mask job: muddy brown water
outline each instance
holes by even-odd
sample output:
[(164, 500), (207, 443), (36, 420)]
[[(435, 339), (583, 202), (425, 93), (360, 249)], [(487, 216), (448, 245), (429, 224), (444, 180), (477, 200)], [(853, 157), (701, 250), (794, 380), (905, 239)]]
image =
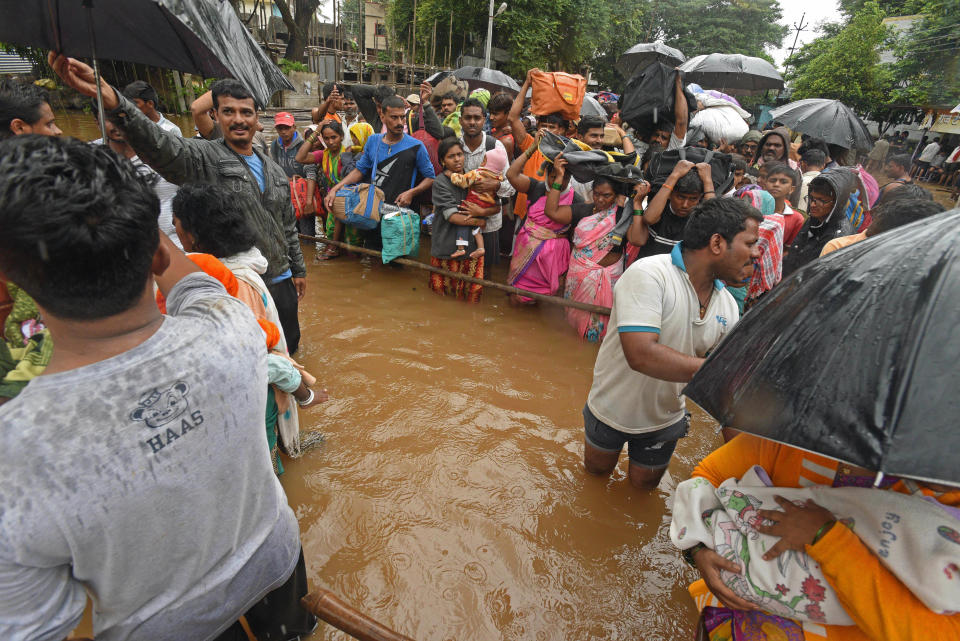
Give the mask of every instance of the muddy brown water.
[[(326, 587), (373, 618), (419, 641), (472, 640), (691, 639), (695, 610), (685, 588), (696, 576), (682, 561), (668, 539), (670, 491), (720, 441), (709, 418), (695, 410), (690, 436), (682, 440), (661, 487), (649, 493), (632, 490), (625, 476), (625, 454), (611, 479), (594, 478), (583, 471), (582, 407), (589, 389), (597, 347), (580, 341), (556, 307), (511, 308), (502, 293), (487, 289), (478, 305), (438, 296), (428, 289), (425, 271), (384, 267), (367, 258), (345, 257), (316, 264), (312, 244), (303, 243), (308, 265), (308, 290), (300, 312), (303, 337), (298, 357), (329, 391), (331, 401), (301, 413), (303, 430), (323, 433), (323, 441), (296, 460), (286, 460), (282, 483), (298, 518), (311, 587)], [(323, 625), (310, 639), (339, 640), (349, 636)], [(86, 138), (98, 137), (91, 116), (77, 115), (90, 123), (88, 131), (74, 127), (68, 132)], [(429, 261), (426, 241), (419, 260)], [(503, 264), (494, 276), (503, 281)]]

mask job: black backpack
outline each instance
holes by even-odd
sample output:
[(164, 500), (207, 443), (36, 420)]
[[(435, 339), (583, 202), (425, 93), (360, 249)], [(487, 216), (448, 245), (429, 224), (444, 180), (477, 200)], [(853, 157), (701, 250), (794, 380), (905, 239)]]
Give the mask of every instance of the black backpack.
[[(644, 139), (652, 132), (656, 124), (665, 121), (674, 122), (674, 104), (675, 82), (678, 73), (683, 80), (683, 73), (661, 63), (654, 63), (649, 65), (629, 80), (623, 91), (620, 107), (622, 119), (634, 129), (638, 137)], [(697, 110), (696, 98), (689, 89), (684, 89), (690, 114)]]
[(654, 155), (646, 170), (647, 180), (651, 183), (654, 192), (662, 186), (680, 160), (687, 160), (694, 163), (704, 162), (710, 164), (714, 191), (719, 196), (727, 192), (733, 184), (734, 177), (731, 169), (732, 161), (731, 155), (717, 152), (700, 147), (686, 147), (678, 149), (667, 150)]

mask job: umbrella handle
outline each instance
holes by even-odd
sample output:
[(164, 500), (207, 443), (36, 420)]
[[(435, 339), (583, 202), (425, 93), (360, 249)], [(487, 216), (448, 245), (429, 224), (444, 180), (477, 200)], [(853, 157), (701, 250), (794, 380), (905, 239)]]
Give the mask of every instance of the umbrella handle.
[(96, 51), (96, 44), (92, 13), (93, 7), (93, 0), (82, 0), (82, 6), (86, 9), (88, 29), (91, 47), (91, 53), (96, 86), (98, 119), (104, 145), (108, 145), (105, 127), (105, 117), (103, 109), (103, 104), (101, 84), (101, 79)]

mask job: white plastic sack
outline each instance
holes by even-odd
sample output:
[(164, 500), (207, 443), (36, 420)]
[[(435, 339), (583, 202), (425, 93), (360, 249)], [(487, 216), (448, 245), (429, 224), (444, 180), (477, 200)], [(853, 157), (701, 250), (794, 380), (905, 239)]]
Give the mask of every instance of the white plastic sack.
[(722, 138), (729, 142), (739, 141), (749, 130), (749, 126), (745, 120), (751, 114), (725, 100), (703, 93), (696, 96), (698, 100), (704, 107), (697, 111), (690, 120), (690, 125), (699, 127), (714, 142), (718, 144)]

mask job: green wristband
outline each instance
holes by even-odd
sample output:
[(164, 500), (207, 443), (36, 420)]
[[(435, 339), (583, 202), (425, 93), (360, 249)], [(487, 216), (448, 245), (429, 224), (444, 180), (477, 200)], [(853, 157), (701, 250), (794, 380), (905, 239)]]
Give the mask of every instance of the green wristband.
[(552, 183), (551, 188), (558, 191), (563, 189), (561, 188), (563, 188), (562, 184), (558, 183)]
[(830, 520), (822, 525), (817, 532), (812, 541), (810, 545), (815, 545), (834, 524), (836, 524), (836, 520)]

